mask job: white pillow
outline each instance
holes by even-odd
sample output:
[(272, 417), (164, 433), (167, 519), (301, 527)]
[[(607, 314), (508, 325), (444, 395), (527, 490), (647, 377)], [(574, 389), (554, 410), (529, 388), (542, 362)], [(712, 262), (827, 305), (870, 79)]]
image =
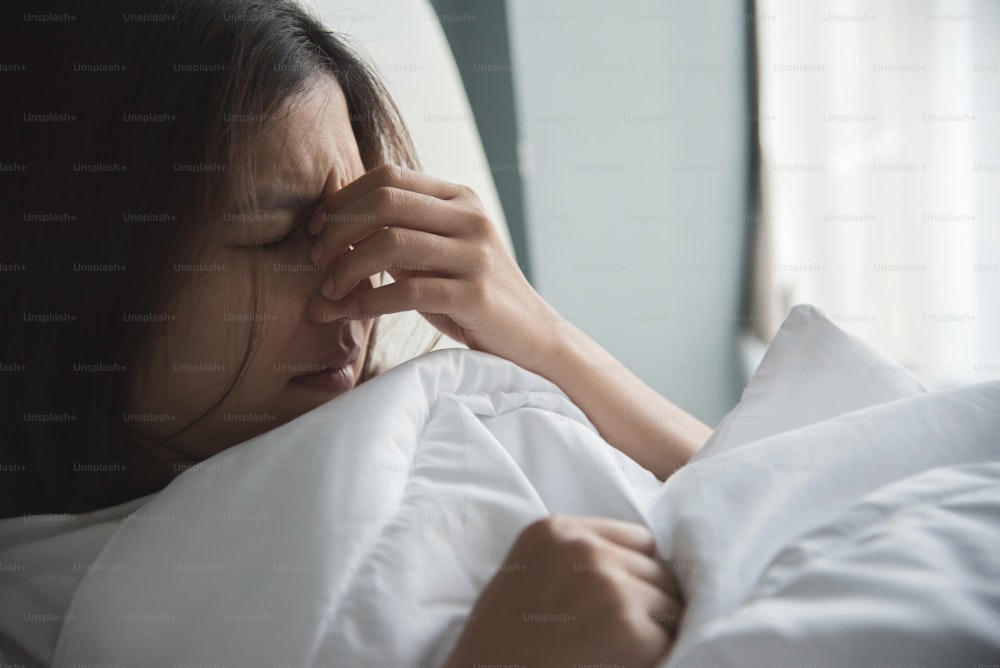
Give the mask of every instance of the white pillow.
[(758, 667), (819, 665), (952, 667), (996, 665), (1000, 656), (1000, 561), (995, 553), (1000, 542), (1000, 463), (939, 468), (879, 489), (832, 523), (806, 537), (779, 554), (742, 607), (708, 628), (700, 645), (685, 658), (685, 665)]
[(696, 461), (777, 433), (793, 429), (866, 407), (926, 391), (917, 378), (904, 367), (860, 339), (848, 334), (829, 321), (819, 309), (810, 305), (798, 305), (790, 311), (744, 391), (739, 404), (719, 423), (710, 439), (694, 457)]
[[(907, 371), (828, 322), (815, 308), (797, 307), (788, 317), (738, 406), (726, 419), (704, 451), (671, 477), (647, 512), (662, 555), (670, 561), (688, 601), (683, 624), (668, 666), (719, 665), (785, 665), (783, 653), (768, 654), (769, 640), (795, 627), (795, 619), (827, 601), (821, 595), (805, 603), (777, 595), (766, 619), (756, 619), (757, 644), (739, 644), (745, 606), (756, 595), (758, 583), (782, 552), (807, 535), (836, 521), (867, 496), (893, 483), (939, 468), (1000, 461), (1000, 381), (927, 393)], [(869, 654), (851, 654), (852, 628), (829, 626), (825, 631), (845, 643), (840, 654), (820, 655), (819, 665), (864, 665)], [(893, 617), (901, 636), (936, 638), (925, 626), (931, 614)], [(885, 602), (865, 572), (848, 568), (844, 572), (872, 594), (874, 606)], [(811, 647), (808, 635), (790, 634), (787, 642)], [(901, 554), (916, 549), (919, 543), (901, 542)], [(977, 624), (973, 614), (958, 622), (966, 626)], [(955, 532), (948, 543), (959, 546), (963, 539)], [(925, 581), (935, 576), (930, 569), (923, 571)], [(856, 606), (847, 616), (861, 614)]]

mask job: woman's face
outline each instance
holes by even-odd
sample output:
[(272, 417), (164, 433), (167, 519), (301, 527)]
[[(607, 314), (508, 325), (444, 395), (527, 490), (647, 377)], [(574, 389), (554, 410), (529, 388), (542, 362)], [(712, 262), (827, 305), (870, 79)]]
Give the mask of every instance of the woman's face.
[[(217, 234), (190, 264), (180, 262), (172, 266), (188, 279), (169, 314), (175, 318), (158, 326), (148, 354), (132, 366), (129, 417), (145, 445), (166, 460), (177, 461), (160, 446), (169, 435), (208, 411), (218, 400), (244, 360), (251, 323), (259, 329), (251, 357), (233, 391), (201, 421), (165, 444), (181, 461), (199, 461), (302, 414), (353, 387), (362, 370), (371, 321), (345, 321), (336, 304), (318, 293), (326, 273), (310, 263), (307, 256), (312, 238), (304, 228), (325, 187), (332, 193), (362, 175), (364, 171), (342, 90), (331, 76), (316, 76), (309, 87), (286, 105), (287, 115), (271, 123), (255, 153), (254, 186), (261, 206), (257, 211), (226, 214)], [(257, 309), (252, 306), (255, 261), (264, 284)], [(372, 289), (378, 276), (374, 276), (359, 289)], [(285, 239), (280, 244), (259, 250), (254, 247)]]

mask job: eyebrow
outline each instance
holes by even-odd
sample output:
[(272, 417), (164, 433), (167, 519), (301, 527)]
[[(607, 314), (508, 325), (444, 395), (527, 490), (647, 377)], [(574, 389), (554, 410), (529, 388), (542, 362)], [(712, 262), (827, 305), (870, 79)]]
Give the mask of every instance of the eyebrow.
[(257, 205), (259, 210), (272, 212), (283, 211), (299, 214), (311, 213), (320, 205), (321, 198), (299, 193), (291, 193), (276, 191), (265, 191), (261, 196), (257, 197)]

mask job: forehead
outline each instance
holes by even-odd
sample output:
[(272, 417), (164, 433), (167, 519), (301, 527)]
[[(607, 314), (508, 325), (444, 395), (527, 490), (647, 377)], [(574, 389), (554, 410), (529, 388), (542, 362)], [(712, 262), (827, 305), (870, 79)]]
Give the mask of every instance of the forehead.
[(255, 146), (254, 179), (257, 191), (283, 192), (319, 195), (331, 170), (341, 186), (361, 175), (363, 168), (350, 121), (346, 100), (340, 86), (333, 77), (325, 74), (313, 77), (307, 84), (305, 89), (287, 101), (283, 111), (264, 131)]

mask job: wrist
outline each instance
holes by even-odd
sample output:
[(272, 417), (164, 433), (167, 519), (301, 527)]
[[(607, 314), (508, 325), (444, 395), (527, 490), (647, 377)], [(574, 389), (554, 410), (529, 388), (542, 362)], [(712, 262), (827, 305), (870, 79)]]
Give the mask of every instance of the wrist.
[(542, 313), (536, 317), (537, 333), (530, 348), (530, 355), (526, 355), (519, 364), (526, 369), (560, 384), (554, 377), (561, 375), (559, 371), (569, 365), (576, 356), (579, 338), (583, 333), (553, 308), (545, 303)]
[(602, 368), (610, 368), (609, 363), (602, 358), (602, 354), (610, 356), (585, 333), (569, 321), (559, 316), (548, 330), (546, 344), (540, 347), (536, 362), (529, 370), (541, 375), (566, 391), (571, 388), (580, 388), (581, 383), (587, 385), (594, 373)]

